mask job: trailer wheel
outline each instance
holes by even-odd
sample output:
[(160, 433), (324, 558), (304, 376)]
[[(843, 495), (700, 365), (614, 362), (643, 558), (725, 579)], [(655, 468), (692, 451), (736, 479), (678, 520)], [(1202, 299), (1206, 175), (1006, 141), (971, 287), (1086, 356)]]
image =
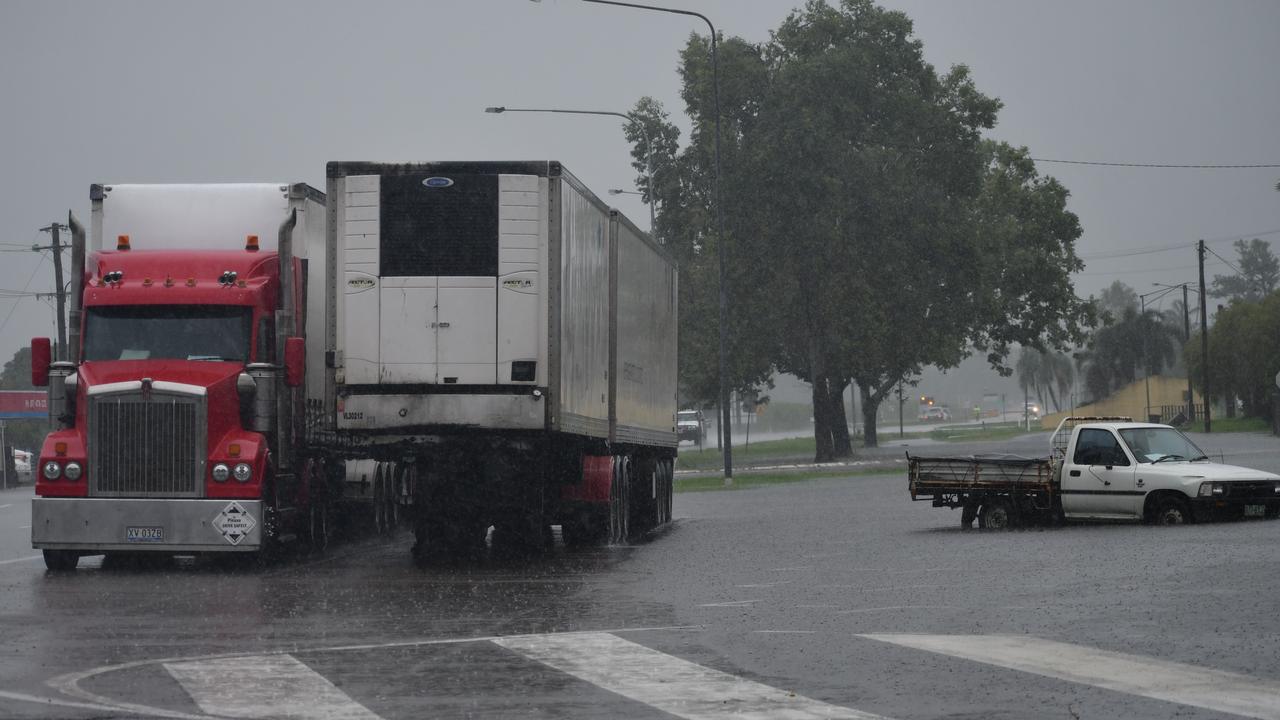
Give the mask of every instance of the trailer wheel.
[(80, 555), (77, 551), (44, 549), (42, 552), (47, 569), (51, 571), (70, 571), (76, 569)]
[(1180, 525), (1192, 523), (1192, 517), (1189, 507), (1186, 502), (1175, 496), (1167, 495), (1156, 501), (1155, 507), (1152, 515), (1154, 524), (1159, 525)]
[(962, 514), (960, 522), (962, 529), (968, 530), (972, 529), (974, 520), (977, 518), (979, 508), (977, 504), (973, 503), (967, 503), (962, 508)]
[(988, 501), (983, 504), (978, 514), (979, 527), (988, 530), (1008, 530), (1013, 528), (1014, 524), (1011, 506), (1007, 500), (997, 498)]
[(609, 538), (610, 544), (623, 544), (629, 537), (629, 526), (631, 486), (631, 475), (629, 458), (625, 456), (614, 456), (613, 473), (610, 488)]

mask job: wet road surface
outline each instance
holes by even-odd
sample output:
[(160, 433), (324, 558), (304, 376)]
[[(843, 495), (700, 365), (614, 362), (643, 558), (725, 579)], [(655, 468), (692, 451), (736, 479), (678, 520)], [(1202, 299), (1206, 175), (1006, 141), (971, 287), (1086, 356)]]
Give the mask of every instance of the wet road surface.
[[(1109, 718), (1280, 717), (1280, 521), (1254, 521), (1167, 528), (1104, 524), (996, 533), (960, 531), (958, 512), (910, 502), (900, 473), (676, 496), (676, 524), (636, 546), (553, 552), (530, 561), (492, 557), (420, 568), (409, 562), (409, 533), (347, 541), (320, 557), (283, 559), (263, 569), (200, 561), (150, 568), (85, 559), (76, 573), (50, 574), (28, 546), (30, 490), (0, 492), (0, 717), (320, 717), (325, 718), (668, 717)], [(1280, 469), (1280, 441), (1260, 434), (1196, 438), (1210, 454), (1264, 469)], [(1037, 436), (998, 444), (1017, 452), (1037, 453), (1045, 438)], [(948, 446), (947, 454), (997, 450), (997, 446)]]

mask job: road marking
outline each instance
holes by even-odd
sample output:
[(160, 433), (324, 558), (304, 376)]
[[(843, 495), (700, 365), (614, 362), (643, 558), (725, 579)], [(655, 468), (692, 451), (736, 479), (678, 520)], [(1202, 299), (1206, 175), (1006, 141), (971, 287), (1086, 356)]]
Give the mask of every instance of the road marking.
[(35, 556), (30, 556), (5, 560), (0, 561), (0, 565), (29, 561), (33, 560), (40, 559), (44, 556), (42, 555), (33, 555)]
[[(120, 712), (122, 707), (70, 701), (63, 700), (7, 691), (0, 691), (0, 698), (10, 699), (15, 701), (44, 706), (56, 706), (91, 710), (100, 712), (104, 711), (115, 714)], [(134, 706), (130, 709), (137, 714), (170, 718), (194, 718), (198, 720), (205, 720), (203, 716), (191, 716), (183, 713), (166, 711), (138, 706)]]
[(734, 586), (738, 588), (768, 588), (790, 584), (794, 581), (788, 580), (784, 581), (779, 581), (763, 583), (745, 584), (740, 584)]
[(810, 634), (816, 634), (817, 631), (809, 630), (779, 630), (767, 629), (765, 630), (754, 630), (753, 633), (760, 634), (801, 634), (805, 635)]
[(290, 655), (281, 654), (164, 664), (165, 669), (177, 680), (201, 709), (211, 715), (234, 718), (312, 718), (326, 720), (381, 720), (378, 716), (356, 702), (321, 675)]
[(0, 505), (0, 509), (3, 509), (8, 508), (13, 506), (13, 503), (8, 503), (10, 504), (6, 504)]
[(976, 635), (863, 634), (861, 637), (1112, 690), (1211, 710), (1267, 720), (1280, 720), (1280, 682), (1207, 668), (1024, 636)]
[(876, 715), (825, 703), (698, 665), (607, 633), (586, 633), (573, 636), (551, 635), (500, 638), (492, 641), (527, 658), (535, 660), (609, 691), (688, 720), (731, 718), (737, 720), (816, 720), (820, 718), (861, 720), (879, 719)]
[(839, 611), (835, 614), (854, 614), (911, 609), (960, 609), (954, 606), (944, 605), (900, 605), (896, 606), (887, 606), (851, 609)]
[(697, 605), (697, 607), (746, 607), (760, 601), (752, 599), (753, 600), (747, 600), (733, 601), (714, 603), (708, 603)]

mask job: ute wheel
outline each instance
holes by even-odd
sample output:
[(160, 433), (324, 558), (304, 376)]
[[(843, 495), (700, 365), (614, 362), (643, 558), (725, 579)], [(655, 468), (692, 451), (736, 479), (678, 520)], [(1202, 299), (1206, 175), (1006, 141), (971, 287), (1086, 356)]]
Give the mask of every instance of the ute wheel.
[(1156, 501), (1152, 515), (1152, 522), (1157, 525), (1180, 525), (1192, 523), (1193, 519), (1189, 507), (1185, 501), (1173, 496), (1165, 496)]
[(51, 571), (70, 571), (76, 569), (80, 555), (77, 551), (44, 549), (42, 552), (47, 569)]
[(1014, 523), (1011, 504), (1005, 499), (993, 499), (983, 504), (978, 513), (979, 528), (990, 530), (1008, 530), (1014, 528)]

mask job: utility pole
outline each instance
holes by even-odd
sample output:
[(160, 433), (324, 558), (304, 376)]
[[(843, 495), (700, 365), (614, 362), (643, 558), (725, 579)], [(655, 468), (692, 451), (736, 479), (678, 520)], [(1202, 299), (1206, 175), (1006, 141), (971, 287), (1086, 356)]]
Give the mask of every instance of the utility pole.
[(60, 238), (60, 231), (67, 227), (56, 222), (45, 228), (41, 228), (42, 231), (51, 233), (51, 246), (55, 276), (55, 289), (57, 309), (57, 345), (56, 360), (66, 360), (67, 351), (66, 346), (67, 339), (66, 332), (66, 314), (65, 310), (66, 298), (63, 277)]
[(1210, 388), (1209, 384), (1210, 370), (1206, 299), (1206, 293), (1204, 267), (1206, 256), (1205, 242), (1202, 238), (1197, 244), (1199, 272), (1201, 326), (1202, 331), (1201, 348), (1203, 373), (1202, 384), (1202, 396), (1204, 400), (1204, 433), (1211, 433)]
[[(1184, 311), (1184, 344), (1189, 343), (1190, 337), (1190, 327), (1187, 282), (1182, 284)], [(1187, 378), (1187, 420), (1188, 424), (1192, 423), (1195, 419), (1192, 377), (1190, 371), (1188, 371)]]

